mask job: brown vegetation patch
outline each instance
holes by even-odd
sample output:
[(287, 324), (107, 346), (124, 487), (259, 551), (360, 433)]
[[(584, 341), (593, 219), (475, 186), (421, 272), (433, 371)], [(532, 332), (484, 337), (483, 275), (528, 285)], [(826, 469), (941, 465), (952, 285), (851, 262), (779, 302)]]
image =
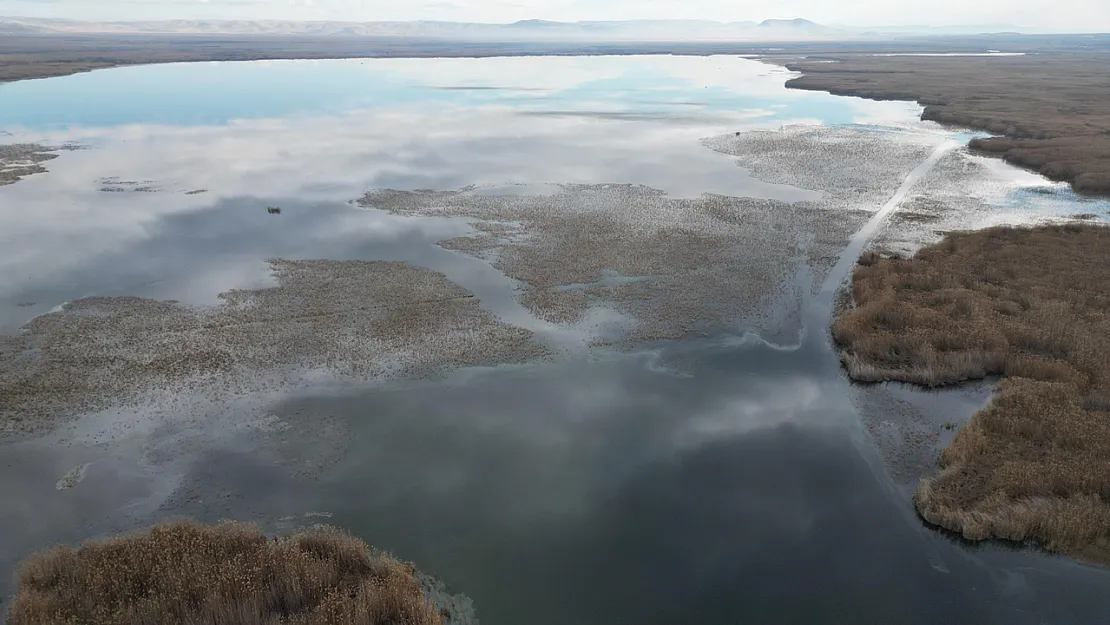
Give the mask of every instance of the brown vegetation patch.
[(87, 543), (76, 550), (63, 546), (33, 555), (21, 564), (17, 573), (18, 590), (7, 619), (12, 625), (55, 624), (118, 625), (157, 623), (217, 623), (228, 625), (363, 623), (369, 625), (431, 625), (445, 622), (434, 606), (429, 604), (412, 566), (372, 550), (360, 540), (335, 529), (323, 527), (272, 540), (254, 527), (232, 523), (209, 528), (189, 522), (162, 524), (142, 533), (100, 542)]
[(219, 306), (199, 310), (175, 303), (134, 297), (88, 298), (66, 304), (60, 311), (36, 317), (25, 325), (22, 335), (0, 336), (0, 430), (27, 431), (50, 426), (56, 420), (86, 412), (127, 404), (151, 390), (249, 392), (263, 373), (294, 384), (304, 371), (324, 370), (340, 378), (360, 380), (431, 375), (455, 367), (529, 361), (546, 353), (529, 331), (500, 322), (469, 293), (439, 273), (394, 261), (273, 260), (271, 264), (277, 287), (221, 293)]
[(1105, 106), (1106, 93), (1110, 93), (1110, 65), (1090, 53), (1060, 53), (1007, 57), (881, 57), (865, 55), (839, 57), (836, 62), (798, 62), (787, 66), (806, 75), (787, 82), (788, 87), (869, 98), (916, 100), (925, 106), (923, 119), (984, 130), (999, 137), (971, 141), (972, 148), (1001, 155), (1008, 162), (1035, 170), (1052, 179), (1069, 181), (1077, 192), (1110, 195), (1110, 109)]
[[(513, 224), (512, 237), (476, 237), (474, 249), (453, 240), (447, 245), (454, 249), (478, 250), (493, 266), (528, 287), (520, 290), (519, 302), (539, 318), (555, 323), (579, 322), (591, 304), (611, 308), (636, 323), (621, 340), (631, 341), (676, 339), (704, 331), (754, 327), (767, 332), (777, 331), (784, 318), (773, 309), (800, 263), (810, 260), (814, 266), (814, 281), (819, 284), (843, 247), (870, 214), (864, 211), (830, 210), (823, 205), (707, 195), (696, 199), (671, 198), (659, 190), (629, 185), (563, 185), (555, 194), (539, 196), (479, 195), (463, 190), (455, 192), (373, 191), (360, 200), (363, 205), (404, 215), (454, 216)], [(886, 166), (912, 169), (917, 163), (894, 144)], [(895, 175), (875, 175), (871, 183), (897, 187)], [(610, 272), (626, 279), (607, 281)]]
[(588, 297), (580, 291), (549, 288), (531, 289), (523, 293), (519, 298), (522, 305), (536, 316), (550, 323), (561, 324), (571, 324), (579, 322), (589, 308), (590, 304)]
[(925, 248), (910, 260), (863, 257), (851, 284), (856, 307), (844, 312), (832, 329), (852, 378), (863, 381), (899, 380), (933, 387), (991, 375), (1006, 376), (996, 401), (975, 416), (940, 457), (941, 474), (921, 482), (915, 502), (924, 519), (978, 541), (989, 537), (1036, 542), (1057, 551), (1110, 562), (1110, 380), (1110, 228), (1082, 223), (1022, 229), (1004, 228), (953, 234), (940, 244)]

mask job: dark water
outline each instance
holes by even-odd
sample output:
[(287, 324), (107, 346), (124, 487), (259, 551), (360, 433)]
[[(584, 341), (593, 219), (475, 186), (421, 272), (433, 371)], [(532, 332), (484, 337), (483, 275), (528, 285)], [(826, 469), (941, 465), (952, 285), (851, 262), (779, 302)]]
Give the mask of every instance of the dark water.
[[(923, 527), (875, 464), (869, 443), (847, 401), (848, 388), (818, 335), (796, 351), (780, 351), (755, 342), (743, 347), (708, 340), (637, 354), (607, 356), (571, 363), (468, 372), (444, 381), (375, 392), (309, 397), (285, 403), (275, 411), (294, 424), (293, 436), (278, 444), (259, 444), (254, 437), (228, 438), (200, 453), (183, 471), (175, 492), (200, 493), (199, 500), (165, 504), (133, 516), (146, 519), (188, 514), (212, 521), (227, 517), (258, 521), (269, 531), (284, 517), (338, 524), (412, 561), (474, 598), (482, 623), (737, 623), (742, 622), (867, 623), (1104, 623), (1110, 574), (1058, 558), (996, 546), (966, 547)], [(112, 530), (128, 512), (126, 502), (145, 501), (159, 486), (125, 472), (125, 453), (118, 464), (100, 463), (85, 482), (94, 489), (75, 488), (65, 501), (41, 497), (65, 465), (29, 483), (38, 492), (4, 490), (19, 498), (36, 499), (39, 531), (90, 533)], [(348, 425), (331, 466), (307, 479), (296, 475), (306, 441), (298, 434), (338, 420)]]
[[(1063, 559), (996, 546), (968, 548), (922, 526), (885, 476), (848, 400), (848, 386), (820, 333), (810, 333), (800, 348), (785, 351), (752, 340), (742, 347), (728, 341), (690, 342), (638, 354), (605, 356), (566, 364), (470, 372), (447, 381), (374, 392), (304, 398), (284, 404), (277, 412), (292, 421), (329, 422), (338, 418), (350, 424), (347, 453), (315, 480), (299, 480), (273, 465), (281, 449), (259, 455), (214, 451), (201, 458), (188, 479), (201, 488), (218, 485), (243, 494), (263, 519), (323, 510), (330, 520), (416, 561), (474, 599), (483, 623), (731, 623), (748, 622), (859, 623), (1104, 623), (1110, 575)], [(187, 505), (188, 510), (210, 516), (218, 510)]]

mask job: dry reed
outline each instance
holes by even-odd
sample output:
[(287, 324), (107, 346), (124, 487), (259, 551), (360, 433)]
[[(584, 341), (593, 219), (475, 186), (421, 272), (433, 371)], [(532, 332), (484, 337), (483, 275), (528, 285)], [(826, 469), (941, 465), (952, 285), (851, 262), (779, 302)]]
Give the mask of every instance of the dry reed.
[(1110, 228), (1085, 223), (1024, 228), (995, 228), (969, 233), (957, 233), (905, 260), (864, 255), (851, 284), (855, 305), (837, 320), (832, 331), (850, 375), (860, 381), (898, 380), (934, 387), (992, 375), (1005, 376), (998, 398), (972, 418), (940, 458), (941, 473), (920, 484), (915, 503), (924, 519), (975, 540), (997, 538), (1036, 543), (1048, 549), (1110, 563), (1110, 333)]
[(269, 538), (252, 526), (228, 523), (210, 527), (184, 521), (159, 525), (138, 534), (84, 545), (75, 550), (62, 546), (30, 556), (17, 570), (18, 591), (8, 616), (10, 625), (71, 624), (108, 625), (160, 623), (207, 623), (225, 625), (298, 624), (442, 625), (443, 617), (428, 602), (411, 566), (371, 550), (360, 540), (333, 528), (320, 527), (282, 538)]

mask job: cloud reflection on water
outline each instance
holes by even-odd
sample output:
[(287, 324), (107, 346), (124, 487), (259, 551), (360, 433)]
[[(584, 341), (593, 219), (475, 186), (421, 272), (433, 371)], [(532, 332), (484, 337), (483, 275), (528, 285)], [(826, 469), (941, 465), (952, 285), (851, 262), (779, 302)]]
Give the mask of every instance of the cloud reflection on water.
[[(136, 292), (173, 277), (175, 267), (192, 267), (194, 274), (184, 295), (258, 286), (264, 258), (289, 252), (288, 246), (259, 244), (274, 230), (264, 222), (229, 228), (224, 237), (210, 236), (193, 251), (172, 243), (174, 219), (191, 214), (205, 215), (210, 230), (241, 223), (241, 210), (261, 211), (266, 204), (293, 205), (304, 211), (348, 201), (373, 188), (454, 189), (470, 185), (541, 185), (553, 183), (630, 183), (651, 186), (683, 198), (708, 193), (762, 197), (791, 201), (815, 198), (818, 193), (755, 180), (726, 156), (701, 147), (699, 137), (808, 119), (879, 117), (903, 123), (913, 119), (905, 104), (856, 101), (784, 90), (782, 70), (748, 60), (724, 57), (597, 57), (593, 58), (412, 59), (178, 65), (126, 68), (6, 86), (0, 109), (12, 108), (15, 139), (58, 145), (76, 140), (91, 149), (67, 152), (49, 164), (49, 172), (0, 189), (0, 301), (69, 298), (108, 292), (122, 295), (129, 286), (108, 262), (146, 268), (130, 285)], [(179, 89), (182, 101), (224, 110), (222, 124), (136, 123), (97, 125), (97, 103), (140, 119), (157, 103), (134, 97), (162, 84)], [(303, 223), (305, 239), (347, 238), (356, 230), (369, 247), (429, 224), (357, 214), (363, 225), (324, 211), (325, 218)], [(88, 120), (65, 128), (18, 129), (19, 111), (49, 112), (52, 107)], [(150, 181), (160, 192), (103, 193), (104, 180)], [(266, 118), (268, 109), (290, 100), (320, 107), (309, 114), (292, 105), (288, 116)], [(149, 257), (155, 242), (178, 249), (172, 264)], [(445, 91), (442, 87), (491, 86), (546, 90), (541, 93), (469, 89)], [(313, 89), (317, 82), (353, 95), (346, 99)], [(237, 247), (251, 248), (255, 258), (231, 261)], [(74, 96), (96, 96), (81, 108), (71, 107)], [(210, 267), (212, 254), (235, 266)], [(700, 105), (687, 105), (693, 90)]]
[[(676, 345), (655, 354), (631, 354), (579, 363), (477, 372), (442, 382), (338, 396), (318, 396), (287, 402), (276, 413), (296, 424), (339, 418), (349, 423), (351, 453), (310, 488), (289, 483), (261, 457), (214, 455), (199, 460), (195, 485), (219, 475), (241, 475), (233, 487), (251, 495), (264, 515), (281, 516), (312, 508), (333, 512), (333, 519), (420, 562), (473, 596), (485, 623), (734, 623), (738, 622), (877, 623), (995, 622), (1034, 623), (1067, 614), (1071, 622), (1096, 622), (1106, 574), (1091, 574), (1063, 559), (984, 547), (971, 558), (942, 536), (921, 527), (899, 498), (891, 498), (859, 447), (856, 418), (834, 357), (814, 345), (792, 353), (757, 345), (739, 348), (705, 342)], [(259, 491), (258, 484), (281, 485), (272, 496)]]
[[(17, 495), (0, 519), (10, 533), (27, 532), (1, 556), (6, 564), (42, 543), (116, 531), (176, 513), (253, 519), (266, 523), (316, 509), (472, 593), (488, 623), (551, 622), (562, 623), (921, 622), (1076, 622), (1097, 621), (1107, 577), (1054, 558), (985, 549), (971, 557), (920, 527), (885, 489), (859, 448), (859, 427), (832, 355), (774, 349), (751, 342), (727, 345), (683, 344), (665, 358), (632, 354), (545, 365), (460, 373), (451, 379), (341, 396), (306, 397), (275, 406), (279, 431), (228, 434), (227, 423), (242, 423), (238, 406), (204, 407), (196, 420), (126, 439), (124, 447), (19, 447), (7, 456), (19, 467), (0, 476)], [(19, 138), (49, 142), (82, 141), (93, 149), (65, 153), (44, 173), (0, 190), (0, 303), (37, 291), (46, 298), (138, 293), (203, 300), (231, 287), (256, 286), (265, 257), (420, 257), (435, 239), (458, 234), (459, 223), (358, 211), (344, 203), (373, 187), (413, 188), (582, 182), (646, 184), (683, 197), (707, 192), (802, 199), (804, 192), (751, 180), (730, 158), (701, 147), (699, 137), (797, 121), (914, 123), (915, 106), (785, 91), (782, 70), (747, 61), (717, 57), (328, 61), (131, 68), (2, 87), (0, 119), (20, 121)], [(161, 193), (102, 193), (99, 179), (155, 180)], [(72, 466), (96, 459), (82, 485), (60, 496), (52, 484)], [(931, 566), (930, 545), (944, 555), (950, 576)], [(81, 93), (91, 97), (85, 118), (72, 104)], [(35, 125), (61, 119), (74, 124), (66, 129)], [(285, 208), (279, 218), (265, 214), (269, 203)], [(313, 479), (297, 471), (323, 465)], [(488, 85), (543, 91), (498, 91)]]

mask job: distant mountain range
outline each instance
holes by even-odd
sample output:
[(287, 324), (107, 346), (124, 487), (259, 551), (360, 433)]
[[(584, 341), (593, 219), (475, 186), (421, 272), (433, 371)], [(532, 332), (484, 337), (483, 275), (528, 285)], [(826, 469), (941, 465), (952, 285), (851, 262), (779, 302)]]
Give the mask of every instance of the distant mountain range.
[(0, 17), (0, 34), (64, 34), (87, 33), (116, 34), (191, 34), (404, 37), (454, 40), (527, 41), (591, 40), (598, 41), (673, 41), (684, 40), (753, 41), (787, 41), (843, 39), (856, 34), (851, 31), (823, 26), (805, 19), (767, 20), (760, 22), (722, 22), (691, 20), (650, 20), (595, 22), (563, 22), (528, 20), (504, 24), (421, 21), (405, 22), (306, 22), (263, 20), (190, 20), (91, 22), (56, 19)]
[(103, 34), (177, 34), (383, 37), (416, 38), (457, 41), (516, 42), (535, 41), (656, 42), (679, 41), (812, 41), (879, 40), (908, 35), (965, 35), (1005, 33), (1015, 34), (1019, 29), (1009, 25), (922, 26), (897, 26), (862, 28), (825, 26), (803, 18), (736, 22), (720, 22), (704, 20), (646, 20), (562, 22), (539, 20), (526, 20), (508, 24), (425, 21), (394, 21), (372, 22), (251, 20), (180, 20), (96, 22), (46, 18), (0, 17), (0, 35)]

